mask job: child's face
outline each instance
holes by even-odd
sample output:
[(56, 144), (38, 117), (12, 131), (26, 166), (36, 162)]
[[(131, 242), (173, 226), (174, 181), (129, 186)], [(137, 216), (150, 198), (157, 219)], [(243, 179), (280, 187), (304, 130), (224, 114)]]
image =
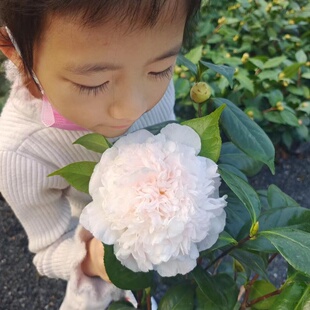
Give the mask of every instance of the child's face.
[(181, 46), (185, 22), (185, 14), (180, 13), (174, 20), (159, 21), (154, 28), (144, 28), (126, 32), (128, 24), (118, 25), (112, 22), (93, 28), (82, 27), (63, 17), (53, 17), (34, 54), (34, 69), (49, 100), (58, 112), (68, 119), (80, 126), (108, 137), (115, 137), (122, 134), (143, 114), (154, 107), (163, 96), (171, 78), (177, 55)]

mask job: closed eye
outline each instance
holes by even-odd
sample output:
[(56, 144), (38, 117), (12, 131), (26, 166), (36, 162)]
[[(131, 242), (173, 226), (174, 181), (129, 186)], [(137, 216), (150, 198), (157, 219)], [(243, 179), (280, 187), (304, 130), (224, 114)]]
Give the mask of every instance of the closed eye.
[(156, 79), (162, 79), (164, 78), (171, 79), (171, 78), (173, 71), (173, 66), (170, 66), (170, 67), (163, 71), (159, 72), (150, 72), (149, 75), (150, 75)]
[(100, 85), (96, 86), (87, 86), (74, 83), (73, 82), (74, 87), (78, 89), (80, 95), (81, 94), (92, 95), (96, 96), (100, 93), (105, 91), (108, 87), (109, 81), (106, 82)]

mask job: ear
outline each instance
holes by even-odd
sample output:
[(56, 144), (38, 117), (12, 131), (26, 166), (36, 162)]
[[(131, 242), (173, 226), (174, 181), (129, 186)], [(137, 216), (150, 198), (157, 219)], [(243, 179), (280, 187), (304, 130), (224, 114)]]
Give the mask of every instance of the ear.
[(0, 27), (0, 51), (9, 59), (15, 64), (17, 68), (21, 68), (22, 64), (22, 60), (14, 47), (4, 27)]

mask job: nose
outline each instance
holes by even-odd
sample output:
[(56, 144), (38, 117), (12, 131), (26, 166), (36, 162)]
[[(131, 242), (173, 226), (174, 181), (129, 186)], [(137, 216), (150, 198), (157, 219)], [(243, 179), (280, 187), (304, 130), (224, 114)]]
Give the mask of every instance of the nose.
[(132, 90), (118, 94), (115, 99), (110, 106), (110, 115), (115, 119), (124, 119), (132, 121), (135, 121), (147, 111), (147, 106), (146, 101), (141, 93), (141, 89), (137, 90)]

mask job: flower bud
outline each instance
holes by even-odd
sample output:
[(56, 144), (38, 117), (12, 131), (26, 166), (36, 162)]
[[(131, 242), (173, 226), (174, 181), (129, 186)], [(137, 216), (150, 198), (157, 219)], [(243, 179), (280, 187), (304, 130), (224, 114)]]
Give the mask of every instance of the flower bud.
[(250, 236), (251, 240), (253, 237), (254, 239), (257, 234), (259, 230), (259, 223), (257, 220), (257, 222), (253, 224), (250, 230)]
[(209, 85), (207, 83), (203, 82), (197, 82), (199, 83), (195, 83), (193, 87), (191, 88), (190, 92), (190, 96), (192, 100), (196, 103), (202, 103), (210, 98), (211, 94), (211, 89)]
[(250, 56), (249, 53), (244, 53), (242, 56), (241, 60), (243, 64), (247, 62)]

